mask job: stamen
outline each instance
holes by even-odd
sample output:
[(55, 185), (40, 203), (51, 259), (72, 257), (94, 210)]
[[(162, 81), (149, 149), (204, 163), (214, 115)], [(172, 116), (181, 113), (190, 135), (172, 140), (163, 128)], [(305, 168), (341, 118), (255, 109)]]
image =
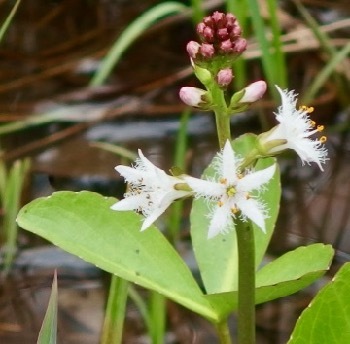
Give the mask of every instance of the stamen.
[(312, 113), (314, 111), (314, 107), (310, 107), (303, 105), (299, 107), (299, 111), (307, 112), (308, 113)]
[(222, 184), (226, 184), (227, 182), (227, 178), (220, 178), (219, 182)]
[(218, 201), (218, 206), (221, 207), (225, 204), (221, 201)]
[(237, 176), (238, 179), (242, 179), (243, 178), (243, 174), (242, 173), (238, 173)]
[(245, 193), (247, 194), (245, 196), (247, 200), (251, 198), (249, 193)]
[(324, 125), (318, 125), (317, 127), (317, 131), (321, 132), (322, 131), (324, 130)]
[(237, 214), (239, 210), (238, 208), (234, 207), (232, 207), (231, 210), (232, 214)]
[(316, 126), (316, 122), (311, 120), (310, 119), (310, 123), (309, 121), (311, 127), (315, 127)]
[(321, 143), (325, 143), (327, 141), (327, 137), (326, 136), (322, 136), (319, 140)]

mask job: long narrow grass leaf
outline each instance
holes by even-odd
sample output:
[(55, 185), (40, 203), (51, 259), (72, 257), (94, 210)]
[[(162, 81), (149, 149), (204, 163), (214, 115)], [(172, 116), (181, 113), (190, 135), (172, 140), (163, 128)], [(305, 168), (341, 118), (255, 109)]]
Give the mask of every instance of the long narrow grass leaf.
[(20, 0), (17, 0), (11, 11), (0, 28), (0, 43), (4, 36), (17, 10), (20, 3)]
[(319, 73), (313, 82), (308, 90), (304, 95), (303, 102), (306, 103), (310, 102), (316, 95), (321, 88), (325, 83), (330, 76), (341, 62), (343, 60), (350, 54), (350, 42), (346, 46), (333, 56), (333, 57), (325, 66)]
[(58, 296), (57, 279), (57, 274), (55, 270), (54, 277), (52, 287), (51, 295), (49, 301), (48, 307), (44, 318), (40, 332), (38, 337), (37, 344), (56, 344), (57, 330), (57, 300)]
[(120, 59), (122, 55), (129, 46), (149, 27), (158, 19), (167, 15), (183, 11), (187, 7), (181, 3), (175, 2), (166, 2), (155, 6), (144, 13), (137, 18), (131, 23), (130, 23), (115, 42), (106, 56), (103, 60), (100, 67), (90, 82), (90, 86), (97, 86), (102, 85)]
[(128, 287), (129, 283), (125, 280), (117, 276), (112, 274), (109, 293), (108, 298), (107, 305), (102, 333), (101, 344), (121, 344), (122, 342), (123, 327), (125, 316), (127, 296), (128, 294)]
[[(270, 48), (270, 44), (267, 39), (266, 35), (266, 31), (262, 16), (261, 16), (259, 4), (257, 0), (247, 0), (250, 10), (253, 25), (256, 37), (258, 39), (262, 53), (262, 63), (263, 69), (269, 86), (272, 90), (274, 84), (276, 80), (275, 75), (273, 54), (271, 54)], [(273, 90), (272, 94), (276, 94)]]
[(270, 24), (272, 32), (272, 44), (274, 48), (274, 59), (276, 72), (275, 73), (276, 80), (274, 82), (283, 88), (287, 87), (287, 72), (286, 68), (285, 55), (283, 49), (281, 38), (281, 32), (280, 25), (277, 14), (278, 12), (277, 0), (267, 0), (268, 11), (270, 15)]

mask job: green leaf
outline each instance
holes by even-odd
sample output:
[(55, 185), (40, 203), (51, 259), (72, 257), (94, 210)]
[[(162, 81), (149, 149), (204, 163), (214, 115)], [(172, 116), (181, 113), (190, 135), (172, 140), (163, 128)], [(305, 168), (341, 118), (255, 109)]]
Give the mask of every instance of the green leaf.
[(316, 296), (302, 314), (298, 320), (295, 328), (290, 339), (289, 344), (311, 344), (315, 343), (340, 344), (346, 344), (350, 343), (350, 304), (349, 300), (350, 288), (350, 263), (345, 263), (329, 284), (326, 285)]
[(52, 287), (51, 295), (49, 301), (48, 307), (38, 337), (37, 344), (56, 344), (57, 328), (57, 298), (58, 294), (57, 285), (57, 274), (55, 270), (54, 277)]
[[(209, 220), (206, 215), (210, 212), (210, 206), (206, 200), (198, 199), (193, 202), (191, 214), (191, 233), (193, 246), (203, 282), (207, 293), (211, 294), (227, 292), (237, 290), (238, 272), (238, 261), (236, 235), (234, 229), (228, 234), (220, 235), (208, 240), (207, 233), (209, 226)], [(259, 266), (265, 253), (273, 231), (279, 210), (280, 191), (280, 183), (279, 172), (277, 168), (274, 178), (266, 185), (265, 191), (260, 192), (259, 196), (266, 205), (269, 210), (269, 217), (266, 221), (266, 235), (258, 227), (254, 226), (255, 230), (255, 240), (256, 266)], [(240, 137), (233, 142), (233, 147), (235, 151), (243, 157), (256, 147), (256, 136), (251, 134), (247, 134)], [(267, 167), (274, 163), (276, 159), (270, 158), (260, 159), (255, 168), (259, 170)], [(211, 164), (205, 171), (204, 176), (210, 178), (215, 174)]]
[(162, 234), (153, 226), (145, 231), (140, 233), (141, 221), (142, 217), (133, 212), (123, 212), (111, 211), (110, 206), (117, 201), (113, 198), (105, 198), (98, 194), (85, 191), (77, 193), (64, 191), (55, 193), (50, 197), (37, 199), (22, 208), (17, 219), (19, 225), (25, 229), (37, 234), (65, 250), (80, 257), (113, 274), (147, 288), (152, 289), (194, 311), (214, 322), (218, 321), (220, 310), (214, 310), (199, 288), (186, 264)]
[[(334, 251), (330, 245), (318, 244), (314, 244), (309, 246), (296, 248), (297, 249), (287, 253), (266, 265), (262, 269), (257, 272), (256, 283), (256, 304), (263, 303), (281, 297), (287, 296), (305, 288), (324, 274), (329, 267), (331, 263)], [(237, 291), (207, 296), (211, 301), (221, 308), (222, 312), (228, 314), (233, 310), (237, 308)]]

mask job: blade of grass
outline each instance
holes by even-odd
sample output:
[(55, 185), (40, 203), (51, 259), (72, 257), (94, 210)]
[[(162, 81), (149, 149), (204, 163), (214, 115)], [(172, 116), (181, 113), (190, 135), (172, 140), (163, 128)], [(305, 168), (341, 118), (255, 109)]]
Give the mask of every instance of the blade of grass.
[(3, 227), (5, 236), (4, 250), (5, 254), (4, 259), (4, 269), (3, 273), (6, 275), (9, 271), (17, 249), (17, 241), (18, 227), (16, 222), (16, 218), (20, 207), (20, 200), (24, 182), (30, 167), (30, 162), (28, 158), (24, 160), (16, 160), (7, 176), (4, 197), (2, 203), (3, 203), (4, 211)]
[(350, 43), (346, 44), (341, 50), (334, 55), (331, 60), (327, 63), (314, 80), (307, 92), (303, 95), (302, 102), (304, 103), (308, 103), (315, 97), (317, 93), (325, 83), (334, 71), (341, 61), (347, 57), (350, 53)]
[(50, 295), (49, 303), (47, 309), (38, 338), (37, 344), (56, 344), (57, 330), (57, 299), (58, 295), (57, 280), (57, 273), (55, 270), (52, 286), (51, 297)]
[[(320, 45), (325, 52), (330, 55), (330, 59), (334, 59), (337, 53), (337, 49), (333, 46), (329, 37), (326, 32), (324, 32), (320, 29), (319, 25), (316, 20), (312, 17), (303, 5), (298, 1), (294, 0), (295, 5), (296, 5), (299, 12), (302, 16), (319, 42)], [(348, 81), (341, 77), (338, 73), (334, 73), (333, 77), (337, 85), (337, 94), (342, 103), (346, 106), (349, 104), (349, 99), (348, 94), (350, 90), (349, 88)], [(314, 97), (317, 93), (318, 89), (314, 89)], [(313, 99), (309, 97), (303, 99), (309, 101)], [(324, 84), (320, 84), (319, 83), (320, 87)]]
[(155, 6), (141, 15), (128, 25), (115, 42), (108, 53), (103, 60), (101, 65), (93, 77), (90, 83), (90, 86), (97, 86), (102, 85), (110, 74), (112, 70), (119, 61), (122, 55), (129, 46), (149, 27), (158, 19), (167, 15), (183, 11), (187, 7), (181, 3), (175, 2), (166, 2)]
[(11, 11), (0, 28), (0, 43), (4, 36), (17, 10), (20, 3), (20, 0), (17, 0)]
[(123, 279), (116, 276), (117, 275), (112, 275), (111, 280), (104, 322), (102, 331), (101, 344), (121, 344), (122, 342), (123, 327), (124, 323), (129, 282)]
[(202, 0), (191, 0), (192, 14), (192, 20), (194, 24), (196, 24), (200, 22), (203, 18), (205, 15), (205, 13), (202, 6)]
[(274, 66), (274, 58), (270, 51), (270, 45), (267, 39), (265, 34), (266, 30), (262, 17), (260, 13), (260, 9), (259, 4), (257, 0), (247, 0), (250, 11), (251, 16), (255, 34), (259, 42), (262, 53), (262, 62), (263, 70), (269, 86), (272, 91), (271, 93), (277, 98), (277, 94), (274, 90), (275, 81), (276, 81)]
[[(243, 33), (247, 32), (248, 22), (247, 12), (248, 10), (246, 0), (234, 0), (226, 2), (226, 6), (227, 12), (234, 14), (237, 18), (242, 29)], [(240, 58), (235, 61), (233, 66), (234, 70), (234, 74), (235, 76), (234, 81), (235, 89), (238, 90), (242, 89), (246, 86), (247, 82), (247, 66), (246, 61), (242, 58)]]
[(150, 291), (150, 300), (149, 304), (151, 323), (152, 325), (150, 334), (153, 344), (163, 344), (165, 341), (166, 314), (166, 298), (162, 295), (154, 291)]
[(91, 142), (89, 146), (94, 147), (102, 149), (106, 151), (108, 151), (128, 160), (133, 161), (137, 159), (137, 154), (136, 154), (128, 149), (124, 148), (124, 147), (109, 143), (103, 142)]
[(270, 16), (270, 24), (273, 36), (272, 37), (272, 45), (274, 48), (274, 58), (275, 78), (276, 76), (275, 84), (277, 84), (283, 88), (287, 87), (287, 72), (286, 68), (285, 55), (282, 48), (281, 33), (280, 25), (277, 14), (278, 12), (278, 6), (276, 0), (268, 0), (267, 5)]
[[(192, 113), (190, 107), (183, 112), (181, 116), (180, 125), (176, 140), (176, 147), (174, 157), (174, 165), (184, 171), (185, 169), (185, 158), (187, 147), (188, 138), (187, 134), (188, 130), (188, 123)], [(181, 227), (182, 214), (183, 208), (183, 201), (178, 201), (173, 204), (167, 220), (168, 220), (168, 230), (170, 241), (174, 244), (178, 238)]]

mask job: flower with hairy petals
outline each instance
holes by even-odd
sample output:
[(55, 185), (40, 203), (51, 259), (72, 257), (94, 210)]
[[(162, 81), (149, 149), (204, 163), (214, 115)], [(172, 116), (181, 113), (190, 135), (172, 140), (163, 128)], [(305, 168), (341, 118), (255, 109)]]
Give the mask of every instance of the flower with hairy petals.
[(140, 230), (143, 231), (153, 224), (156, 220), (170, 205), (173, 201), (190, 195), (191, 191), (178, 190), (175, 186), (184, 184), (184, 180), (167, 174), (153, 164), (143, 155), (141, 150), (138, 150), (139, 157), (136, 161), (134, 167), (119, 165), (115, 168), (124, 178), (129, 185), (129, 189), (124, 195), (124, 199), (114, 204), (111, 209), (119, 211), (124, 211), (135, 210), (140, 212), (146, 217)]
[(212, 238), (218, 234), (227, 232), (232, 225), (236, 216), (240, 216), (244, 220), (249, 219), (265, 232), (265, 220), (268, 216), (266, 207), (262, 202), (250, 193), (255, 190), (258, 191), (273, 177), (276, 168), (275, 164), (263, 170), (253, 172), (253, 170), (242, 176), (237, 169), (241, 161), (235, 154), (229, 141), (227, 141), (223, 149), (214, 159), (214, 166), (217, 177), (214, 181), (194, 178), (189, 176), (182, 177), (192, 190), (197, 198), (203, 197), (216, 203), (209, 215), (210, 219), (208, 238)]
[(267, 155), (272, 155), (277, 154), (287, 149), (291, 149), (295, 151), (303, 162), (309, 164), (314, 161), (319, 167), (323, 171), (322, 165), (328, 160), (327, 155), (327, 149), (323, 146), (326, 140), (326, 136), (314, 139), (309, 137), (324, 130), (324, 125), (318, 125), (310, 119), (310, 114), (313, 110), (313, 108), (302, 106), (298, 109), (296, 107), (297, 100), (294, 91), (281, 90), (277, 85), (276, 87), (281, 96), (282, 103), (275, 115), (279, 124), (267, 132), (263, 133), (259, 136), (261, 146)]

